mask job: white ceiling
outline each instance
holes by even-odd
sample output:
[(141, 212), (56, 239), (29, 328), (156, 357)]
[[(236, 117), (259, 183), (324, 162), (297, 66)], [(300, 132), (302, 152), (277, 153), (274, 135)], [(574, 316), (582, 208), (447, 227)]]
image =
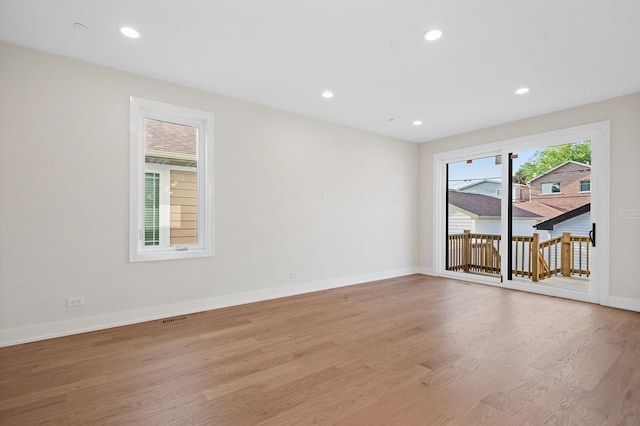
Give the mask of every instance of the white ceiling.
[[(0, 0), (0, 40), (209, 91), (415, 142), (422, 142), (591, 102), (640, 91), (640, 0), (188, 0)], [(121, 25), (135, 26), (144, 36), (138, 40), (125, 39), (118, 31)], [(426, 42), (422, 35), (430, 28), (439, 28), (445, 33), (438, 42)], [(520, 86), (531, 87), (529, 94), (518, 96), (513, 93)], [(335, 93), (334, 99), (324, 100), (320, 95), (327, 88)], [(88, 26), (86, 31), (75, 29), (75, 21)], [(413, 120), (422, 120), (423, 126), (412, 126)]]

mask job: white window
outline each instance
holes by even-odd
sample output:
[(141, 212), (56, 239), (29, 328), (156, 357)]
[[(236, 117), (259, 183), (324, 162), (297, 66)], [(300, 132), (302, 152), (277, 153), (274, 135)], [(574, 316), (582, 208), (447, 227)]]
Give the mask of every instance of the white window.
[(589, 180), (582, 180), (584, 181), (580, 181), (580, 192), (590, 192), (591, 190), (591, 181)]
[(541, 193), (544, 194), (550, 194), (561, 193), (560, 189), (561, 189), (560, 183), (542, 183), (541, 186)]
[(213, 113), (132, 97), (130, 101), (131, 112), (130, 222), (130, 241), (129, 258), (131, 262), (213, 256)]

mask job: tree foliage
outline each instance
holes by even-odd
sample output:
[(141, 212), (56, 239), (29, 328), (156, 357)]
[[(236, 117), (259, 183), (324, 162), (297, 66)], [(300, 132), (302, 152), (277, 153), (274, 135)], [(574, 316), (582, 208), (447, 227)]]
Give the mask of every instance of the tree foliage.
[(535, 177), (540, 175), (568, 161), (574, 161), (586, 164), (591, 164), (591, 141), (586, 141), (578, 143), (554, 146), (541, 150), (535, 152), (530, 160), (521, 165), (515, 174), (513, 179), (514, 183), (526, 183)]

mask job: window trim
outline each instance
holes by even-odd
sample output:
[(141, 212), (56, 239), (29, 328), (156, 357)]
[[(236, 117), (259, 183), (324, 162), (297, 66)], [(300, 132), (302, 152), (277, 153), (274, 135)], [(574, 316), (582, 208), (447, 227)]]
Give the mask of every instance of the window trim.
[[(131, 96), (130, 101), (130, 195), (129, 218), (129, 262), (167, 260), (214, 256), (214, 201), (213, 190), (214, 186), (213, 173), (214, 157), (213, 124), (214, 118), (213, 113)], [(198, 243), (185, 245), (144, 246), (144, 180), (145, 172), (154, 166), (145, 163), (145, 119), (151, 119), (198, 127), (197, 178), (197, 227)]]

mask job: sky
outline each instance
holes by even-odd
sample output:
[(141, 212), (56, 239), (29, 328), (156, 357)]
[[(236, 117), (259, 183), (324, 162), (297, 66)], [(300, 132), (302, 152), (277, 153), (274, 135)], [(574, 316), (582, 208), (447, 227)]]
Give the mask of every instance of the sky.
[[(464, 161), (453, 163), (449, 163), (449, 181), (453, 184), (466, 180), (487, 179), (501, 179), (501, 164), (496, 165), (494, 156), (476, 159), (472, 159), (472, 163), (468, 163)], [(517, 152), (518, 158), (513, 160), (513, 172), (515, 173), (521, 165), (530, 159), (537, 150), (525, 151)]]

